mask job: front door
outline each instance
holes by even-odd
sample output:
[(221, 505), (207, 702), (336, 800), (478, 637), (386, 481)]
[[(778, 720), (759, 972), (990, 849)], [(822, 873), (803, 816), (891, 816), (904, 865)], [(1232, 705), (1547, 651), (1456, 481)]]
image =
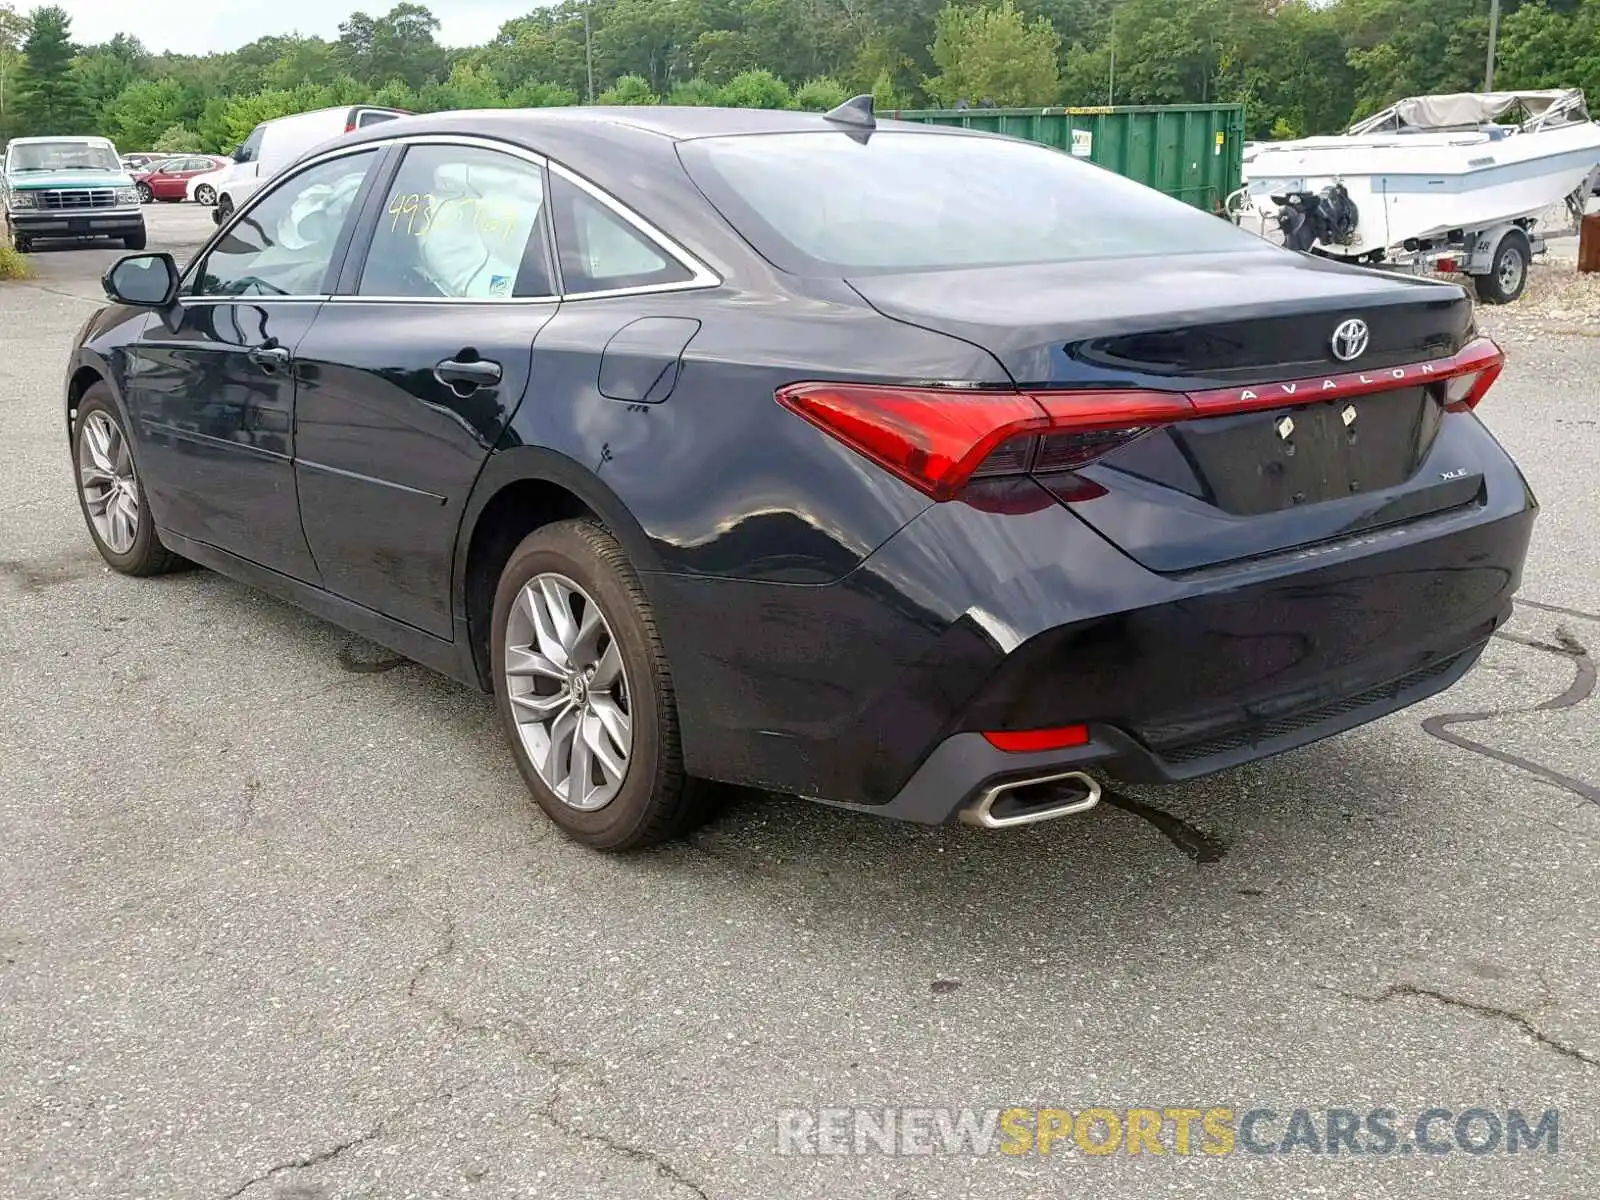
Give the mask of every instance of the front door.
[(365, 253), (351, 252), (337, 296), (324, 306), (297, 351), (300, 375), (297, 415), (296, 472), (303, 528), (325, 585), (333, 593), (442, 638), (452, 637), (451, 580), (453, 554), (464, 506), (482, 466), (525, 394), (536, 335), (556, 308), (544, 218), (544, 171), (537, 157), (477, 144), (412, 144), (371, 211), (374, 215)]
[(380, 151), (371, 150), (326, 161), (288, 178), (244, 212), (195, 266), (174, 311), (151, 318), (129, 357), (125, 398), (140, 439), (146, 486), (158, 525), (298, 579), (316, 581), (316, 571), (300, 525), (292, 462), (294, 453), (295, 355), (330, 287), (349, 237), (357, 196)]

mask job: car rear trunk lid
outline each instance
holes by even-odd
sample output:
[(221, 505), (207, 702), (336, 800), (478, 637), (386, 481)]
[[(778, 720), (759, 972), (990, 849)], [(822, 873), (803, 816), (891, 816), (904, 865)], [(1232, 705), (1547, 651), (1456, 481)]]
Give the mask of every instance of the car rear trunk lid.
[[(1198, 410), (1193, 418), (1159, 426), (1073, 473), (1034, 472), (1050, 493), (1130, 556), (1155, 571), (1180, 572), (1276, 553), (1472, 503), (1482, 486), (1477, 440), (1452, 429), (1431, 364), (1445, 363), (1473, 338), (1472, 305), (1461, 288), (1399, 279), (1286, 253), (1029, 266), (850, 279), (851, 285), (885, 316), (962, 338), (990, 350), (1020, 388), (1070, 403), (1074, 392), (1136, 389), (1188, 394)], [(1359, 351), (1346, 362), (1334, 350), (1340, 327), (1353, 334), (1336, 349)]]

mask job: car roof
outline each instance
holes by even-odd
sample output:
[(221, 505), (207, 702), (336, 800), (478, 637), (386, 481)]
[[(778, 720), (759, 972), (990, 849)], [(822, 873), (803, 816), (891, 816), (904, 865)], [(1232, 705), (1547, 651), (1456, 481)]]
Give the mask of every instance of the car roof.
[[(375, 140), (415, 134), (484, 134), (514, 141), (537, 138), (541, 134), (581, 132), (603, 140), (626, 141), (629, 133), (650, 133), (675, 142), (703, 137), (786, 132), (844, 132), (845, 127), (825, 119), (824, 114), (798, 111), (661, 105), (642, 106), (574, 106), (525, 109), (494, 109), (464, 110), (404, 117), (359, 131), (349, 136)], [(897, 128), (910, 131), (972, 136), (973, 130), (880, 119), (879, 129)]]
[(111, 140), (103, 137), (88, 135), (62, 135), (56, 136), (45, 135), (41, 136), (20, 137), (11, 139), (7, 146), (43, 143), (71, 143), (113, 145)]

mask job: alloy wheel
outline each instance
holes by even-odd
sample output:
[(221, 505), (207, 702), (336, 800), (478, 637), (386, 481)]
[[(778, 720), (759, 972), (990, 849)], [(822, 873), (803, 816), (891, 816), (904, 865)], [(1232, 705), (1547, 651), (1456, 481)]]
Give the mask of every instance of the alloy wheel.
[(80, 486), (91, 521), (99, 538), (114, 554), (125, 555), (132, 550), (139, 531), (140, 512), (137, 481), (127, 441), (121, 430), (106, 413), (95, 411), (86, 416), (79, 441), (78, 458)]
[(564, 575), (543, 572), (527, 582), (518, 593), (507, 623), (503, 666), (507, 694), (524, 750), (542, 782), (566, 805), (585, 812), (599, 810), (614, 800), (627, 775), (632, 747), (630, 692), (620, 647), (604, 614), (586, 590)]
[(216, 200), (216, 195), (213, 189), (208, 185), (202, 185), (195, 190), (195, 200), (202, 205), (209, 206), (213, 205)]

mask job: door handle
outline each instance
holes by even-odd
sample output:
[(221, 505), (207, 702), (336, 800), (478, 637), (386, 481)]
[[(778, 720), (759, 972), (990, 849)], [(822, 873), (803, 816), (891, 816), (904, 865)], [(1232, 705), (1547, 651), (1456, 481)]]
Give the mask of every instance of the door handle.
[(502, 369), (499, 363), (475, 358), (468, 359), (456, 358), (440, 361), (434, 369), (435, 378), (460, 395), (464, 396), (479, 388), (499, 383), (502, 377)]
[(252, 348), (246, 353), (249, 360), (269, 373), (279, 367), (287, 365), (291, 359), (291, 352), (277, 343), (275, 339), (270, 339), (261, 345)]

